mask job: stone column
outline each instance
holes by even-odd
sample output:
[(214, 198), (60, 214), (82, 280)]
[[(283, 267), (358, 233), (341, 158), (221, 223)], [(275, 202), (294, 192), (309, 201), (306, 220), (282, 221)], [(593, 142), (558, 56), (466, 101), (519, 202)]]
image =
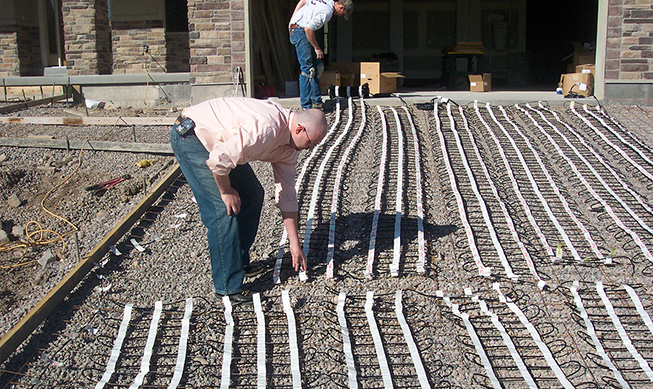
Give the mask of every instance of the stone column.
[(65, 55), (69, 75), (82, 75), (111, 74), (112, 70), (111, 41), (108, 13), (108, 0), (62, 0), (62, 10), (64, 25)]
[(191, 83), (196, 85), (207, 84), (220, 84), (225, 85), (233, 83), (233, 73), (236, 67), (240, 66), (245, 73), (246, 54), (244, 0), (188, 0), (190, 51), (190, 61)]

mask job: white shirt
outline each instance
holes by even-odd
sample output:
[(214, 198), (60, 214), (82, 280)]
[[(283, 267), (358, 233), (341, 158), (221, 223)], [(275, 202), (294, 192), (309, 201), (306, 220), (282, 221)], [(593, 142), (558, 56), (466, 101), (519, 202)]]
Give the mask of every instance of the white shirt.
[(332, 17), (334, 10), (334, 0), (307, 0), (304, 6), (297, 10), (291, 19), (290, 23), (299, 25), (301, 27), (310, 29), (316, 31), (323, 27)]

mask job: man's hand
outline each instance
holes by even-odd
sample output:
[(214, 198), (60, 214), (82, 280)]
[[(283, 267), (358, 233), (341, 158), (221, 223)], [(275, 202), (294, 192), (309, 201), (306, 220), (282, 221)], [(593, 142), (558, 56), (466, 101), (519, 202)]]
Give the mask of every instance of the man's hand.
[(292, 258), (293, 267), (297, 272), (301, 271), (305, 271), (307, 269), (307, 265), (306, 258), (301, 247), (298, 245), (291, 245), (290, 250)]
[(230, 216), (236, 215), (239, 213), (241, 206), (241, 200), (239, 195), (236, 190), (232, 189), (232, 191), (225, 193), (221, 192), (221, 196), (227, 210), (227, 214)]
[(297, 227), (298, 212), (292, 212), (282, 211), (283, 222), (287, 232), (289, 241), (294, 271), (305, 271), (307, 268), (307, 262), (306, 257), (299, 242)]
[[(221, 194), (221, 197), (226, 207), (227, 213), (230, 216), (236, 215), (240, 212), (241, 204), (241, 200), (239, 194), (231, 185), (230, 180), (228, 175), (218, 175), (213, 173), (214, 178)], [(206, 160), (207, 166), (209, 166), (209, 162), (210, 161)]]
[(314, 49), (316, 53), (316, 58), (320, 59), (324, 58), (324, 53), (323, 51), (317, 42), (316, 38), (315, 33), (314, 31), (307, 27), (305, 27), (304, 30), (307, 38), (309, 42)]

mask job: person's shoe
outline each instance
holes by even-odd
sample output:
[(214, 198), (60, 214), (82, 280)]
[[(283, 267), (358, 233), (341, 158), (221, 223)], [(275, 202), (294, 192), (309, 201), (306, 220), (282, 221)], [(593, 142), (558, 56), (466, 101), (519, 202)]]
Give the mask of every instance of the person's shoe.
[(322, 109), (323, 107), (323, 103), (313, 103), (312, 106), (313, 109)]
[[(248, 290), (244, 290), (239, 293), (228, 295), (230, 301), (232, 305), (246, 305), (251, 304), (253, 303), (253, 299), (251, 294)], [(221, 297), (223, 296), (221, 295), (217, 294)]]
[(244, 269), (244, 277), (245, 277), (249, 278), (254, 277), (264, 272), (265, 268), (261, 265), (257, 263), (249, 263)]

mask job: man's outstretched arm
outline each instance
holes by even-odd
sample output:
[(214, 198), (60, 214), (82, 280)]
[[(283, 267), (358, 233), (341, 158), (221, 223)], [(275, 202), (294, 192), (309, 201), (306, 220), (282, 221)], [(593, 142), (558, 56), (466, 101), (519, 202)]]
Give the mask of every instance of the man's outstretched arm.
[(290, 250), (295, 271), (305, 271), (307, 268), (306, 258), (300, 245), (298, 234), (298, 212), (282, 212), (283, 222), (287, 232), (290, 245)]

